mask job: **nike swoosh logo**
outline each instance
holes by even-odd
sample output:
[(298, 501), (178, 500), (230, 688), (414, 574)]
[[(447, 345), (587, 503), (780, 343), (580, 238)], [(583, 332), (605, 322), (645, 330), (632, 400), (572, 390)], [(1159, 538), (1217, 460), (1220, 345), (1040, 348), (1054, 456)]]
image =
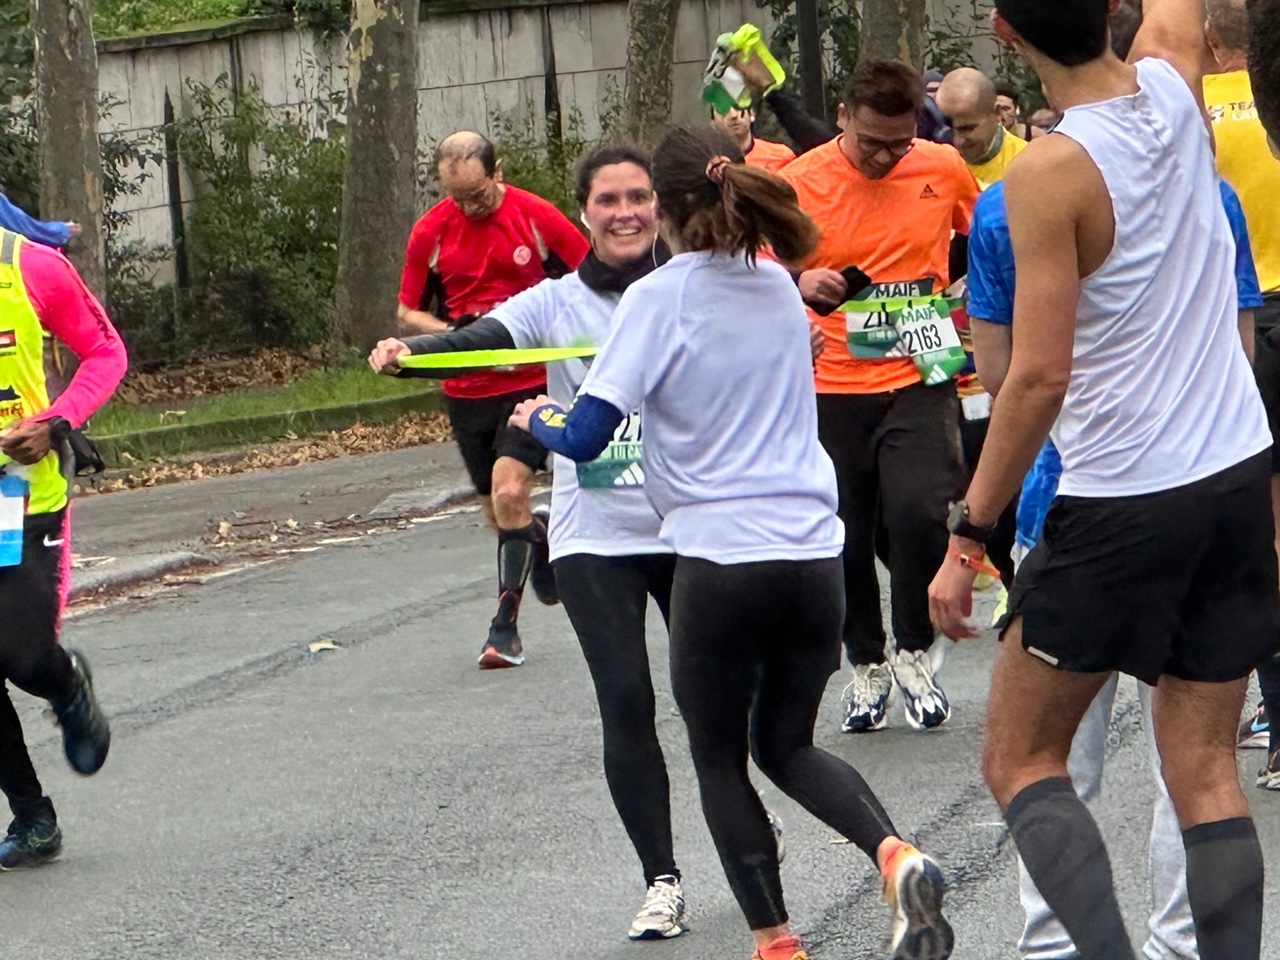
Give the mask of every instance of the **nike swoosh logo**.
[(1268, 732), (1270, 726), (1269, 721), (1264, 721), (1259, 723), (1258, 719), (1255, 718), (1251, 725), (1252, 732), (1259, 733)]
[(45, 534), (43, 542), (44, 546), (50, 548), (63, 545), (65, 542), (65, 538), (60, 538), (56, 540), (51, 540), (49, 535)]

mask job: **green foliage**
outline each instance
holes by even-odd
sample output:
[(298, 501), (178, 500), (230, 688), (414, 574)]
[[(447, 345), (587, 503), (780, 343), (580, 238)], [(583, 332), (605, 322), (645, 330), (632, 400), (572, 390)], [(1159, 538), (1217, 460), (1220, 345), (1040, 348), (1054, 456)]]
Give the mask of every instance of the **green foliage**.
[(176, 121), (174, 130), (183, 166), (197, 183), (195, 210), (186, 223), (195, 301), (186, 305), (199, 317), (199, 329), (188, 329), (174, 347), (268, 345), (299, 346), (321, 342), (326, 331), (326, 314), (334, 296), (345, 147), (341, 141), (314, 137), (297, 120), (276, 121), (255, 88), (233, 97), (225, 74), (211, 87), (189, 81), (188, 90), (195, 109), (191, 118)]
[(491, 119), (491, 129), (506, 181), (536, 194), (552, 202), (570, 217), (577, 219), (577, 206), (574, 196), (575, 169), (578, 162), (594, 145), (582, 133), (583, 122), (581, 114), (576, 108), (568, 113), (563, 128), (555, 114), (540, 122), (536, 117), (531, 103), (523, 109), (509, 114), (495, 113)]
[(230, 20), (249, 14), (246, 0), (93, 0), (92, 13), (95, 36), (106, 38), (134, 34), (166, 31), (201, 22)]
[[(1019, 91), (1019, 101), (1024, 117), (1045, 104), (1038, 78), (1016, 52), (995, 40), (989, 17), (991, 4), (972, 0), (953, 2), (946, 5), (947, 19), (940, 23), (931, 21), (926, 44), (926, 61), (931, 67), (945, 73), (960, 66), (979, 66), (973, 54), (975, 45), (979, 43), (994, 43), (998, 52), (994, 79), (1002, 78), (1011, 82)], [(990, 70), (989, 66), (982, 65), (983, 70)]]
[[(822, 50), (824, 86), (828, 116), (834, 117), (845, 88), (849, 74), (858, 59), (861, 41), (860, 26), (856, 0), (818, 0), (818, 21)], [(758, 7), (769, 11), (776, 25), (769, 48), (788, 72), (788, 88), (799, 89), (799, 62), (795, 8), (794, 0), (756, 0)]]
[(15, 204), (32, 213), (38, 211), (38, 168), (35, 147), (33, 105), (25, 98), (32, 89), (33, 53), (28, 4), (23, 0), (0, 0), (0, 188)]

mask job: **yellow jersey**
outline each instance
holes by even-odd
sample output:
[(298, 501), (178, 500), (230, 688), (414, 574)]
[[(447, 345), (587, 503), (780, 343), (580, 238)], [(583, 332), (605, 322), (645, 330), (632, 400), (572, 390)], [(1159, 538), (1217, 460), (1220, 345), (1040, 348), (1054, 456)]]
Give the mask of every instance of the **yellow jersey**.
[(1001, 128), (997, 135), (1002, 137), (1002, 143), (993, 157), (984, 163), (978, 164), (969, 164), (970, 171), (978, 182), (980, 188), (984, 191), (993, 184), (1003, 180), (1009, 165), (1029, 144), (1025, 141)]
[(1206, 105), (1213, 123), (1219, 172), (1238, 194), (1245, 213), (1262, 293), (1280, 293), (1280, 166), (1269, 150), (1266, 134), (1259, 120), (1248, 72), (1240, 71), (1205, 76), (1203, 82)]

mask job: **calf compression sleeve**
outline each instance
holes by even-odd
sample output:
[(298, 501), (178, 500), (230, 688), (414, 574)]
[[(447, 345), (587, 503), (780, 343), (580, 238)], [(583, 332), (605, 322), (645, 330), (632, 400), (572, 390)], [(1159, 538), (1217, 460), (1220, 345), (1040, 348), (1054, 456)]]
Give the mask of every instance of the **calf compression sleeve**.
[(1136, 960), (1115, 895), (1110, 864), (1100, 831), (1083, 802), (1077, 796), (1069, 778), (1050, 778), (1028, 785), (1010, 802), (1005, 818), (1026, 867), (1038, 890), (1070, 935), (1083, 960)]
[(1182, 833), (1187, 860), (1188, 897), (1195, 926), (1201, 960), (1256, 960), (1260, 957), (1263, 910), (1264, 869), (1262, 853), (1253, 820), (1245, 817), (1202, 824), (1190, 828)]
[(498, 529), (498, 566), (500, 607), (497, 618), (511, 623), (515, 622), (525, 585), (534, 563), (538, 541), (544, 536), (536, 520), (527, 526), (516, 530)]

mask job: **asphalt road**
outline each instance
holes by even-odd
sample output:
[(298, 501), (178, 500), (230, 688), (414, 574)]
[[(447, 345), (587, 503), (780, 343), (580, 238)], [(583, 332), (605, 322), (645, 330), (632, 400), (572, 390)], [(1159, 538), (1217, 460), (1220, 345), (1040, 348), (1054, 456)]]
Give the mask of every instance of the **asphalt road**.
[[(707, 835), (665, 669), (666, 640), (655, 612), (650, 637), (662, 736), (671, 771), (678, 856), (695, 922), (689, 935), (666, 944), (632, 945), (623, 933), (643, 894), (641, 873), (610, 803), (600, 768), (598, 717), (585, 667), (562, 610), (530, 605), (523, 620), (529, 662), (523, 669), (481, 674), (474, 664), (492, 607), (493, 543), (473, 512), (317, 548), (71, 618), (64, 639), (88, 652), (116, 735), (106, 769), (90, 781), (75, 777), (62, 761), (56, 733), (31, 699), (17, 697), (45, 784), (58, 806), (67, 844), (61, 861), (43, 869), (0, 876), (0, 940), (6, 957), (60, 960), (103, 958), (433, 958), (437, 960), (636, 960), (746, 960), (750, 943)], [(993, 641), (954, 648), (942, 676), (955, 708), (951, 724), (928, 735), (908, 730), (897, 707), (890, 730), (858, 739), (838, 733), (839, 678), (833, 679), (818, 731), (822, 744), (860, 766), (904, 832), (938, 857), (954, 887), (949, 902), (961, 960), (1013, 959), (1020, 922), (1014, 862), (999, 816), (980, 781), (977, 760)], [(760, 779), (767, 801), (785, 819), (789, 852), (783, 876), (791, 912), (818, 960), (881, 958), (889, 927), (875, 876), (863, 857)], [(1125, 688), (1113, 735), (1102, 817), (1127, 918), (1137, 939), (1147, 907), (1145, 842), (1153, 787), (1133, 689)], [(1267, 957), (1280, 953), (1280, 797), (1249, 789), (1270, 861)], [(328, 638), (341, 648), (312, 654), (307, 645)], [(1261, 755), (1252, 751), (1241, 763), (1251, 773)]]

